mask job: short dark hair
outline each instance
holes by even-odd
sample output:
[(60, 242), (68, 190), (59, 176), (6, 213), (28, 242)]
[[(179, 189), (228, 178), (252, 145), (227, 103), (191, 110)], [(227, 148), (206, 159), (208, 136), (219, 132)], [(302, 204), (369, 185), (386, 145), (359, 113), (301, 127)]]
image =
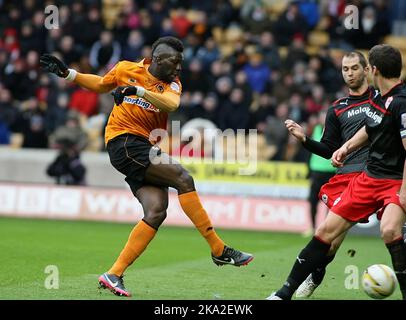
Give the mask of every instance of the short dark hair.
[(402, 57), (400, 52), (398, 49), (386, 44), (379, 44), (381, 45), (376, 45), (370, 49), (369, 54), (369, 62), (371, 66), (375, 66), (377, 68), (384, 78), (399, 78), (402, 70)]
[(167, 37), (162, 37), (155, 41), (152, 45), (152, 54), (153, 54), (155, 50), (160, 44), (164, 44), (167, 45), (177, 51), (181, 53), (183, 52), (184, 48), (183, 43), (177, 38), (170, 36), (165, 36)]
[(368, 63), (364, 55), (359, 51), (352, 51), (344, 54), (344, 57), (358, 57), (359, 59), (359, 61), (363, 68), (366, 68), (368, 64)]

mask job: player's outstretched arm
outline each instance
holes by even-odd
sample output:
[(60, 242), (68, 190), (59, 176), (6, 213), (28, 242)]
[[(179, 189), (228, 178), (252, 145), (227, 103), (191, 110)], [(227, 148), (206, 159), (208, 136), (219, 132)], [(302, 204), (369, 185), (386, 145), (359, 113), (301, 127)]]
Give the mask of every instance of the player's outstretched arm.
[(294, 121), (288, 118), (285, 122), (286, 127), (290, 133), (298, 140), (303, 144), (304, 148), (310, 152), (320, 156), (327, 159), (330, 159), (334, 151), (325, 143), (316, 141), (306, 136), (304, 129), (298, 124)]
[(151, 103), (159, 109), (165, 112), (171, 112), (175, 111), (179, 107), (180, 101), (179, 95), (170, 92), (158, 93), (147, 90), (145, 88), (138, 86), (125, 86), (121, 87), (117, 87), (112, 93), (116, 105), (120, 105), (123, 101), (125, 96), (135, 95), (143, 98)]
[(40, 63), (41, 67), (45, 70), (69, 81), (72, 81), (82, 87), (95, 92), (102, 93), (111, 91), (114, 87), (114, 85), (108, 84), (104, 84), (102, 80), (103, 78), (97, 75), (80, 73), (73, 69), (69, 69), (65, 63), (54, 56), (49, 54), (45, 54), (40, 57)]

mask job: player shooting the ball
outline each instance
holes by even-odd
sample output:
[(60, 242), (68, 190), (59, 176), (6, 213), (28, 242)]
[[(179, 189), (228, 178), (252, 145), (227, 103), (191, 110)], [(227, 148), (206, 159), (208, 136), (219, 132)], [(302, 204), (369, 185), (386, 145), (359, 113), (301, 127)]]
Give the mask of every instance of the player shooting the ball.
[(126, 176), (125, 180), (129, 185), (134, 195), (140, 201), (145, 215), (134, 227), (124, 248), (111, 268), (99, 277), (99, 285), (110, 290), (115, 294), (121, 296), (132, 296), (125, 287), (123, 281), (123, 273), (142, 253), (154, 237), (167, 215), (168, 199), (168, 186), (177, 190), (180, 204), (183, 210), (209, 244), (213, 262), (218, 265), (230, 264), (236, 266), (246, 265), (253, 259), (253, 255), (236, 250), (226, 245), (216, 232), (206, 211), (203, 207), (197, 194), (192, 176), (178, 163), (157, 147), (151, 137), (151, 132), (157, 129), (166, 129), (169, 112), (175, 112), (179, 106), (182, 87), (179, 78), (183, 56), (183, 44), (179, 39), (172, 37), (164, 37), (158, 39), (152, 46), (152, 59), (144, 59), (139, 62), (120, 61), (103, 77), (91, 74), (83, 74), (67, 67), (62, 61), (51, 55), (43, 55), (40, 59), (40, 64), (45, 70), (94, 92), (105, 93), (115, 89), (113, 93), (115, 105), (109, 117), (105, 135), (105, 143), (112, 165), (120, 172)]

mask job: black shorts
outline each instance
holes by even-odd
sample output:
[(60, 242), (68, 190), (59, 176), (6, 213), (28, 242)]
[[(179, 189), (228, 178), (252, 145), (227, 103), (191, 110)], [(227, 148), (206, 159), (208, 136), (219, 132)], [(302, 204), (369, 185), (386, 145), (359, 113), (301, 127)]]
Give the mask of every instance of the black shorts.
[(151, 162), (151, 158), (160, 154), (161, 150), (156, 146), (154, 147), (146, 138), (130, 134), (123, 134), (108, 141), (106, 148), (110, 158), (110, 161), (114, 168), (126, 176), (125, 180), (129, 185), (134, 195), (137, 190), (144, 185), (145, 174), (147, 169)]

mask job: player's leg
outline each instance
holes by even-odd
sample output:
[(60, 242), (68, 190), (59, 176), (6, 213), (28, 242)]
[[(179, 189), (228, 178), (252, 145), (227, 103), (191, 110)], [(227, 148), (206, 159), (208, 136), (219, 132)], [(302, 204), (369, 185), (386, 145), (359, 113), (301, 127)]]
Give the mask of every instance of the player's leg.
[(167, 188), (162, 188), (148, 185), (142, 187), (135, 191), (135, 195), (142, 205), (144, 213), (144, 217), (133, 229), (123, 250), (117, 260), (108, 272), (109, 273), (121, 276), (124, 272), (142, 253), (146, 248), (149, 243), (154, 237), (159, 227), (166, 217), (166, 212), (168, 204), (168, 193)]
[[(316, 268), (316, 270), (309, 274), (305, 281), (300, 285), (296, 292), (296, 297), (305, 298), (310, 297), (323, 280), (326, 273), (326, 267), (335, 259), (335, 255), (346, 235), (346, 232), (336, 238), (332, 243), (328, 253), (320, 266)], [(321, 186), (319, 191), (318, 198), (325, 203), (328, 208), (332, 207), (337, 198), (339, 198), (352, 179), (359, 175), (359, 171), (354, 173), (334, 175), (328, 182)]]
[(327, 266), (334, 260), (336, 253), (344, 240), (347, 233), (348, 232), (344, 232), (332, 241), (330, 248), (327, 254), (323, 260), (320, 266), (315, 269), (305, 280), (298, 288), (295, 295), (299, 298), (307, 298), (311, 296), (319, 285), (321, 284), (325, 276)]
[(299, 253), (288, 277), (282, 288), (277, 291), (274, 296), (270, 296), (269, 299), (274, 300), (289, 300), (299, 286), (316, 268), (322, 264), (330, 248), (332, 242), (343, 233), (352, 227), (354, 223), (347, 220), (331, 211), (329, 211), (327, 217), (317, 229), (315, 235), (303, 250)]
[(310, 204), (311, 218), (313, 233), (316, 228), (316, 217), (320, 200), (319, 197), (319, 193), (323, 185), (327, 184), (329, 179), (333, 177), (334, 173), (327, 172), (311, 171), (311, 183), (308, 201)]
[(145, 186), (135, 189), (136, 183), (131, 183), (131, 178), (126, 178), (132, 189), (134, 194), (140, 202), (143, 208), (144, 216), (142, 220), (137, 223), (131, 232), (125, 245), (119, 256), (109, 271), (99, 277), (99, 282), (101, 286), (109, 289), (118, 295), (130, 296), (131, 294), (125, 289), (122, 277), (125, 270), (141, 255), (155, 235), (159, 227), (166, 217), (166, 212), (168, 204), (168, 192), (167, 188), (152, 186)]
[(406, 300), (406, 244), (403, 239), (402, 228), (406, 221), (406, 215), (402, 208), (394, 203), (389, 203), (385, 209), (382, 216), (380, 229), (382, 237), (391, 256), (393, 267), (398, 280), (403, 299)]
[(229, 247), (225, 245), (221, 238), (218, 236), (206, 211), (202, 205), (198, 194), (195, 189), (194, 181), (191, 175), (178, 163), (165, 153), (161, 153), (159, 156), (155, 157), (153, 161), (149, 166), (145, 174), (145, 181), (152, 184), (166, 186), (175, 188), (178, 192), (178, 199), (183, 210), (209, 244), (212, 254), (213, 261), (218, 265), (231, 264), (237, 266), (248, 264), (254, 257), (250, 254), (244, 253)]
[(320, 176), (316, 172), (312, 172), (311, 175), (311, 184), (310, 188), (308, 201), (310, 205), (311, 222), (312, 232), (311, 234), (312, 236), (316, 227), (316, 217), (319, 201), (318, 195), (320, 188), (323, 185), (320, 182)]

